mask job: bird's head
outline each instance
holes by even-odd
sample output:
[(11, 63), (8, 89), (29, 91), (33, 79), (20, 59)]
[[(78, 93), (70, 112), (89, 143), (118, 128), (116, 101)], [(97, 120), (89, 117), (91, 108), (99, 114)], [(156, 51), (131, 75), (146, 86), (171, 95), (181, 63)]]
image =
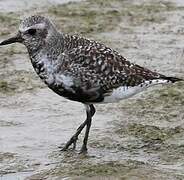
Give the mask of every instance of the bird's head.
[(51, 22), (46, 18), (41, 16), (37, 16), (37, 15), (35, 16), (31, 16), (21, 21), (18, 32), (15, 36), (3, 41), (3, 42), (0, 43), (0, 46), (14, 43), (19, 42), (17, 43), (22, 43), (31, 51), (37, 50), (40, 46), (43, 46), (46, 41), (46, 39), (54, 33), (52, 32), (56, 30), (55, 29)]

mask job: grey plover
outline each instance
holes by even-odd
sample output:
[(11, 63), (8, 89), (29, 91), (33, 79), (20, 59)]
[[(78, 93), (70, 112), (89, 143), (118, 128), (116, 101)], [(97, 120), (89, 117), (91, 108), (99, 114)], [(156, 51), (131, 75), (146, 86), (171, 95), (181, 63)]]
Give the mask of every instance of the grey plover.
[(72, 145), (75, 150), (77, 140), (79, 135), (86, 125), (86, 130), (81, 151), (82, 152), (87, 152), (87, 144), (92, 118), (95, 113), (95, 108), (93, 104), (98, 103), (108, 103), (117, 102), (123, 99), (128, 98), (154, 85), (180, 81), (181, 79), (174, 77), (168, 77), (150, 70), (128, 61), (116, 51), (108, 47), (101, 43), (81, 37), (73, 35), (70, 35), (58, 32), (52, 23), (45, 17), (35, 15), (24, 19), (21, 23), (18, 32), (15, 36), (0, 43), (0, 46), (17, 42), (22, 43), (26, 46), (33, 66), (36, 72), (39, 76), (48, 86), (52, 90), (59, 95), (64, 97), (70, 100), (77, 101), (84, 104), (86, 108), (87, 119), (78, 127), (76, 132), (61, 150), (67, 150)]

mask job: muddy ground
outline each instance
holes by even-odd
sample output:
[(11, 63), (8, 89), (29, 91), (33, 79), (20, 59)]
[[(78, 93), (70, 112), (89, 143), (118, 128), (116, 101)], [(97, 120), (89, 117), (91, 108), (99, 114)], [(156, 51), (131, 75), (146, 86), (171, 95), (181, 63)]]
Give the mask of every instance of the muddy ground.
[[(78, 142), (77, 150), (73, 152), (60, 152), (58, 147), (68, 140), (77, 127), (85, 119), (85, 111), (83, 105), (59, 97), (48, 89), (38, 78), (32, 68), (26, 51), (23, 45), (17, 44), (0, 48), (0, 180), (31, 180), (46, 179), (50, 180), (71, 179), (93, 179), (97, 180), (104, 179), (112, 180), (120, 179), (143, 180), (162, 179), (166, 180), (184, 179), (184, 83), (179, 83), (172, 85), (155, 87), (130, 99), (121, 102), (117, 104), (97, 105), (97, 112), (94, 118), (90, 134), (88, 154), (84, 155), (78, 154), (82, 141), (82, 135)], [(61, 31), (73, 34), (80, 34), (107, 44), (117, 50), (128, 59), (141, 65), (170, 76), (184, 77), (184, 2), (180, 0), (155, 0), (105, 0), (91, 0), (79, 2), (71, 2), (63, 4), (56, 4), (60, 1), (55, 1), (46, 5), (37, 1), (29, 1), (29, 6), (20, 2), (10, 8), (11, 0), (1, 0), (0, 21), (0, 41), (17, 31), (19, 19), (30, 14), (39, 14), (49, 16)]]

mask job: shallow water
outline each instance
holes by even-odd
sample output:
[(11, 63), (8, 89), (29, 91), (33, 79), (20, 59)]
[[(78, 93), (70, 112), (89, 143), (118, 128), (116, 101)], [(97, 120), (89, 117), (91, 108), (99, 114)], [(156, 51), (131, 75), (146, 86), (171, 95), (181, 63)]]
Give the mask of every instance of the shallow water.
[[(131, 99), (117, 104), (97, 105), (97, 112), (93, 120), (89, 141), (89, 153), (85, 156), (78, 154), (82, 141), (82, 134), (78, 142), (77, 150), (73, 152), (60, 152), (58, 147), (66, 142), (85, 118), (85, 110), (82, 104), (70, 101), (56, 95), (43, 84), (35, 74), (32, 68), (25, 49), (22, 45), (15, 45), (0, 48), (0, 55), (1, 59), (0, 70), (0, 166), (0, 180), (29, 179), (97, 179), (173, 179), (184, 179), (184, 173), (184, 101), (184, 92), (183, 83), (161, 87), (156, 87)], [(17, 24), (12, 23), (25, 14), (24, 7), (28, 8), (28, 14), (37, 12), (51, 17), (59, 27), (65, 31), (74, 32), (78, 31), (86, 36), (101, 41), (118, 50), (127, 58), (139, 64), (168, 75), (184, 77), (183, 66), (183, 37), (184, 23), (183, 14), (184, 10), (183, 5), (180, 1), (174, 4), (163, 1), (159, 4), (154, 1), (145, 1), (141, 0), (134, 2), (113, 0), (111, 4), (102, 3), (98, 0), (94, 0), (87, 3), (73, 3), (63, 6), (53, 6), (49, 2), (49, 7), (45, 7), (45, 2), (31, 1), (28, 6), (21, 1), (16, 1), (16, 7), (10, 7), (11, 1), (0, 1), (1, 13), (0, 28), (3, 33), (0, 39), (3, 39), (16, 30)], [(6, 16), (10, 18), (4, 22)], [(9, 33), (4, 35), (4, 31)], [(56, 0), (51, 2), (55, 4)]]

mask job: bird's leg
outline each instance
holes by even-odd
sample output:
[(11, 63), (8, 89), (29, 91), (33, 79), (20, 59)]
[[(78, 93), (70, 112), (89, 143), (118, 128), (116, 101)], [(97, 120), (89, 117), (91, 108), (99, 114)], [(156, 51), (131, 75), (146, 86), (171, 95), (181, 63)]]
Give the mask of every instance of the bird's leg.
[(88, 136), (91, 124), (91, 119), (92, 117), (95, 113), (95, 109), (93, 105), (86, 105), (86, 111), (87, 117), (85, 121), (79, 126), (76, 132), (70, 139), (66, 144), (61, 150), (64, 151), (68, 149), (71, 144), (73, 144), (73, 149), (75, 149), (77, 140), (78, 140), (78, 136), (81, 132), (85, 126), (86, 125), (87, 125), (84, 141), (82, 142), (84, 142), (82, 147), (81, 152), (84, 152), (84, 149), (86, 152), (87, 148), (86, 149), (87, 144)]
[(71, 144), (73, 144), (73, 149), (75, 149), (76, 145), (76, 141), (78, 140), (78, 136), (81, 132), (85, 126), (87, 122), (87, 118), (78, 128), (76, 132), (70, 139), (66, 144), (61, 150), (64, 151), (68, 149)]
[(87, 152), (87, 143), (89, 135), (89, 133), (91, 125), (92, 117), (95, 113), (96, 112), (95, 107), (91, 104), (92, 105), (87, 105), (86, 108), (87, 119), (86, 120), (86, 129), (85, 136), (83, 142), (82, 149), (81, 147), (80, 153), (84, 153)]

